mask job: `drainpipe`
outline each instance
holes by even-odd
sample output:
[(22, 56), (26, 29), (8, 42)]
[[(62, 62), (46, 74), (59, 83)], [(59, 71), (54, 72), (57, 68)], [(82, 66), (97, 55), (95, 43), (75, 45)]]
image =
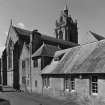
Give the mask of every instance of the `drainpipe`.
[(42, 97), (44, 93), (43, 92), (43, 87), (44, 89), (43, 84), (43, 76), (41, 74), (42, 80)]
[(0, 79), (0, 91), (2, 91), (3, 87), (3, 74), (2, 76), (3, 72), (3, 71), (2, 67), (3, 69), (2, 64), (3, 64), (2, 61), (2, 55), (1, 58), (1, 63), (0, 61), (1, 65), (1, 67), (0, 76), (1, 74)]
[(30, 33), (30, 43), (29, 47), (30, 53), (30, 91), (32, 94), (32, 71), (31, 64), (31, 60), (32, 56), (31, 58), (32, 54), (32, 33)]

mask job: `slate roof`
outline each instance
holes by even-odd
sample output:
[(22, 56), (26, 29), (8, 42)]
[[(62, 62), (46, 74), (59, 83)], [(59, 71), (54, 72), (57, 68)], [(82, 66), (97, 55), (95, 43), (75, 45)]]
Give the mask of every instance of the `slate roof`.
[[(49, 73), (49, 69), (46, 68), (51, 68), (47, 66), (44, 70), (43, 68), (42, 74), (69, 74), (73, 73), (71, 74), (78, 73), (76, 74), (81, 73), (105, 73), (105, 40), (100, 40), (102, 41), (99, 41), (83, 45), (82, 45), (72, 48), (65, 50), (65, 53), (61, 60), (57, 63), (56, 67), (50, 72)], [(55, 53), (59, 52), (61, 51), (58, 51)], [(51, 65), (53, 63), (52, 61)], [(50, 64), (49, 66), (51, 66)]]
[[(65, 41), (66, 40), (57, 39), (53, 37), (48, 36), (46, 35), (40, 34), (41, 36), (40, 35), (41, 40), (43, 40), (45, 42), (51, 44), (49, 43), (53, 44), (51, 43), (60, 44), (64, 46), (71, 47), (72, 47), (80, 45), (79, 44), (71, 42)], [(32, 31), (26, 30), (27, 29), (22, 29), (18, 27), (14, 26), (12, 26), (16, 32), (19, 36), (25, 36), (29, 37)]]
[(43, 42), (42, 46), (32, 55), (33, 60), (35, 57), (44, 56), (53, 57), (56, 50), (57, 51), (61, 49), (57, 47), (52, 45), (44, 44)]
[(53, 43), (51, 42), (58, 44), (60, 44), (71, 47), (78, 46), (79, 44), (67, 41), (59, 39), (56, 39), (56, 38), (45, 35), (41, 35), (41, 38), (44, 42), (48, 41), (46, 42)]
[(102, 36), (91, 31), (88, 31), (99, 41), (105, 39), (105, 37)]
[(13, 26), (13, 27), (17, 33), (18, 35), (29, 36), (30, 36), (31, 32), (31, 31), (23, 29)]

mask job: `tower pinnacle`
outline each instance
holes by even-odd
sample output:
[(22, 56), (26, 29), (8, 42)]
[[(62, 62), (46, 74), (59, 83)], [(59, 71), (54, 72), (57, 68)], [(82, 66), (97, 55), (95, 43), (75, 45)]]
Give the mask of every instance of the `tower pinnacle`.
[(65, 5), (66, 3), (64, 10), (65, 15), (68, 16), (68, 0), (65, 0)]
[(12, 25), (12, 18), (10, 21), (10, 25)]

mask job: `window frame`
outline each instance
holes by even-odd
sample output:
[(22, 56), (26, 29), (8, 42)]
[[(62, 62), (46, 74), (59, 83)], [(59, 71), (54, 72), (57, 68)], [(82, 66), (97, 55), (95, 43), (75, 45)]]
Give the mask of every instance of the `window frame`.
[(54, 57), (54, 61), (60, 61), (63, 57), (65, 53), (62, 53), (61, 55)]
[(64, 90), (67, 91), (74, 91), (75, 89), (75, 78), (73, 77), (65, 77), (64, 80)]
[(50, 86), (50, 78), (48, 77), (44, 77), (43, 80), (43, 87), (45, 88), (49, 88)]
[(64, 78), (64, 90), (66, 91), (70, 91), (70, 78), (66, 78), (68, 77)]
[(13, 54), (14, 48), (14, 44), (11, 38), (10, 37), (9, 42), (7, 48), (7, 67), (9, 70), (13, 70), (13, 58), (14, 54), (13, 56), (14, 52)]
[(69, 78), (72, 80), (70, 80), (71, 84), (71, 90), (75, 90), (75, 78), (73, 77)]
[(98, 76), (92, 76), (91, 79), (91, 94), (92, 94), (95, 95), (93, 94), (98, 94)]

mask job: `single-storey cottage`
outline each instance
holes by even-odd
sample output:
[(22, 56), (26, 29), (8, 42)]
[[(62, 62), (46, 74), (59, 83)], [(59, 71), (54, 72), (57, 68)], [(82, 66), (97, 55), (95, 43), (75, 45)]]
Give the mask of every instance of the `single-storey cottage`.
[(58, 51), (56, 52), (52, 61), (50, 65), (46, 66), (42, 71), (43, 85), (43, 94), (48, 94), (46, 95), (54, 96), (65, 95), (71, 93), (71, 94), (76, 93), (81, 95), (79, 96), (92, 96), (103, 97), (105, 98), (105, 59), (105, 40), (102, 40), (98, 41), (82, 45), (64, 50)]

